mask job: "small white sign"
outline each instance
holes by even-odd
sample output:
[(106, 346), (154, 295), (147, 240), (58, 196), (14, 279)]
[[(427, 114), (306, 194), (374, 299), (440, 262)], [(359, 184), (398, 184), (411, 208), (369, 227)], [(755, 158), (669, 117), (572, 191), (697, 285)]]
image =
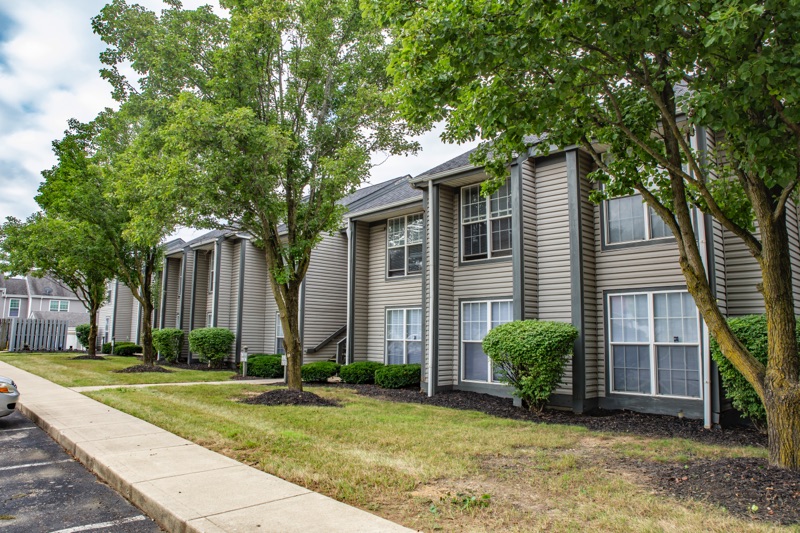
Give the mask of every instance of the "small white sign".
[(287, 366), (287, 357), (284, 353), (281, 358), (281, 362), (282, 366)]
[(242, 351), (241, 354), (241, 361), (243, 362), (247, 362), (248, 360), (248, 352), (246, 351)]

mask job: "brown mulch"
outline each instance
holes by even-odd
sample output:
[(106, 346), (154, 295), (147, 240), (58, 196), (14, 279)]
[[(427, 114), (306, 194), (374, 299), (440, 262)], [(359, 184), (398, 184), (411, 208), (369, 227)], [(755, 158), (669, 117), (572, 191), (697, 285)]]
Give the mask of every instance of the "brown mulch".
[(181, 362), (176, 362), (172, 363), (164, 361), (163, 360), (160, 364), (166, 367), (168, 367), (185, 370), (213, 371), (226, 370), (234, 370), (231, 368), (226, 366), (220, 367), (209, 366), (208, 363), (195, 363), (189, 364)]
[(104, 361), (108, 360), (104, 357), (100, 356), (80, 355), (82, 356), (78, 356), (70, 358), (70, 360), (89, 360)]
[(616, 411), (600, 410), (580, 415), (564, 410), (546, 409), (539, 413), (513, 406), (513, 399), (465, 391), (445, 391), (429, 397), (418, 389), (385, 389), (372, 385), (333, 384), (329, 383), (324, 386), (338, 386), (356, 390), (359, 394), (397, 402), (417, 403), (463, 410), (472, 410), (498, 417), (544, 423), (575, 425), (598, 431), (605, 431), (656, 438), (684, 438), (710, 445), (767, 447), (767, 437), (751, 427), (737, 427), (722, 429), (705, 429), (701, 420), (682, 419), (674, 416), (645, 414), (622, 410)]
[(341, 405), (336, 401), (323, 398), (312, 392), (305, 391), (301, 392), (297, 391), (291, 391), (287, 389), (275, 389), (263, 393), (243, 400), (243, 403), (262, 405), (286, 405), (297, 406), (301, 405), (314, 406), (325, 406), (338, 407)]
[(683, 499), (692, 499), (708, 502), (725, 508), (733, 515), (788, 525), (800, 523), (800, 473), (769, 466), (766, 460), (753, 458), (695, 459), (685, 464), (667, 464), (636, 460), (627, 461), (626, 470), (634, 469), (642, 474), (659, 491)]
[(136, 365), (119, 370), (113, 372), (120, 373), (152, 373), (150, 372), (159, 373), (172, 373), (172, 371), (157, 365), (146, 365), (142, 364), (140, 365)]

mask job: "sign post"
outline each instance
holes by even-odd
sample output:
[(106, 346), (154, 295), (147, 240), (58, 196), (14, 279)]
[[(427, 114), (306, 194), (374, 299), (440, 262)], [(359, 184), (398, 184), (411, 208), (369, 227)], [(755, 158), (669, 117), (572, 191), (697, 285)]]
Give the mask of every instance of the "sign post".
[(248, 348), (248, 347), (243, 345), (241, 354), (240, 354), (242, 366), (242, 376), (245, 377), (247, 376)]

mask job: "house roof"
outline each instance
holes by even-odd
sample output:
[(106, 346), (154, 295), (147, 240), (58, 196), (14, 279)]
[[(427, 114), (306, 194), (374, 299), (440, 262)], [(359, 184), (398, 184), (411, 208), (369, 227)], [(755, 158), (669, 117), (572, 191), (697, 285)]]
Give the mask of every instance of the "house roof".
[(30, 289), (30, 295), (35, 296), (61, 298), (76, 298), (75, 294), (61, 283), (48, 276), (40, 278), (28, 275), (27, 278), (28, 285)]
[(28, 292), (26, 280), (23, 278), (10, 278), (6, 279), (0, 278), (0, 287), (5, 288), (7, 296), (28, 296)]
[(411, 186), (411, 176), (406, 175), (389, 181), (378, 193), (365, 198), (360, 202), (352, 204), (347, 216), (377, 209), (381, 207), (393, 205), (406, 201), (410, 202), (422, 199), (422, 191)]
[(191, 240), (182, 244), (181, 248), (189, 246), (190, 247), (202, 243), (218, 239), (220, 237), (228, 235), (231, 232), (227, 230), (214, 229)]
[(186, 244), (182, 238), (176, 238), (176, 239), (169, 241), (165, 244), (165, 253), (170, 253), (179, 250), (183, 249)]
[(81, 324), (85, 324), (89, 322), (89, 316), (88, 312), (65, 312), (43, 311), (33, 311), (30, 316), (35, 319), (66, 320), (68, 323), (68, 327), (75, 327)]

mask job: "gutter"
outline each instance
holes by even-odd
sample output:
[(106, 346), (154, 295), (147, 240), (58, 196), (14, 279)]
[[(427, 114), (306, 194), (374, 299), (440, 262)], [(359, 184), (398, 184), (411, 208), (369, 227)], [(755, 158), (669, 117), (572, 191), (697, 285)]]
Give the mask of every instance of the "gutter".
[[(362, 216), (377, 213), (395, 208), (413, 204), (421, 202), (421, 198), (410, 199), (403, 200), (371, 209), (351, 214), (353, 215), (346, 214), (344, 218), (355, 221)], [(416, 189), (419, 187), (413, 187)]]

